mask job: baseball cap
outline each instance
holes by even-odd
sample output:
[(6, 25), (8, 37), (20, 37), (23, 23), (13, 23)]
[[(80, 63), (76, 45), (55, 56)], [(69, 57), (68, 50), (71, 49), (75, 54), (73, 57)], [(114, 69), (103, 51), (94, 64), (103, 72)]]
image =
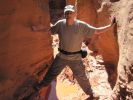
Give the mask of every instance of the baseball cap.
[(75, 7), (72, 5), (66, 5), (64, 9), (64, 13), (68, 11), (75, 12)]

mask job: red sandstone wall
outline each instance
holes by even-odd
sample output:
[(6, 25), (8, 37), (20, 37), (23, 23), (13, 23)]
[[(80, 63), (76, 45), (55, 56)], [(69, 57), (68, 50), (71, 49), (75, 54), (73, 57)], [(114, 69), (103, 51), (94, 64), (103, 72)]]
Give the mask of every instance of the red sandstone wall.
[[(117, 65), (119, 57), (118, 58), (119, 54), (118, 51), (119, 51), (118, 47), (117, 38), (117, 34), (115, 28), (116, 30), (116, 25), (114, 25), (98, 35), (94, 34), (92, 37), (87, 39), (88, 43), (88, 47), (93, 51), (97, 51), (99, 55), (100, 54), (101, 54), (105, 63), (108, 66), (106, 66), (108, 74), (112, 76), (109, 76), (109, 80), (114, 87), (116, 81), (117, 75)], [(99, 27), (107, 25), (111, 23), (111, 14), (109, 9), (111, 5), (110, 3), (103, 2), (96, 0), (81, 0), (77, 1), (77, 18), (86, 22), (94, 26)]]
[(97, 14), (96, 11), (95, 7), (92, 5), (94, 5), (92, 1), (94, 0), (78, 0), (77, 3), (77, 18), (88, 23), (92, 25), (95, 25), (96, 23)]
[(66, 4), (68, 5), (69, 4), (75, 5), (75, 4), (77, 0), (66, 0)]
[[(49, 15), (48, 0), (26, 0), (28, 1), (22, 0), (0, 0), (0, 100), (14, 100), (12, 95), (16, 92), (19, 92), (19, 87), (27, 86), (29, 84), (33, 83), (41, 78), (42, 74), (45, 70), (46, 64), (50, 64), (50, 63), (52, 59), (53, 52), (51, 46), (51, 37), (49, 33), (40, 31), (41, 32), (37, 31), (36, 32), (32, 31), (31, 26), (34, 25), (42, 24), (45, 28), (49, 27), (50, 19), (49, 20)], [(43, 93), (45, 94), (45, 90)]]

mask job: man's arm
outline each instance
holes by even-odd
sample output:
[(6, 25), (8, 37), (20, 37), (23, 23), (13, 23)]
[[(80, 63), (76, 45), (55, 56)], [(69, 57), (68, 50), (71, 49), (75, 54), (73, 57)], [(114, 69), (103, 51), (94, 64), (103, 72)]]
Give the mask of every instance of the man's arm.
[(110, 23), (109, 25), (101, 27), (97, 27), (99, 28), (92, 26), (89, 27), (96, 30), (102, 30), (106, 29), (112, 25)]
[(37, 32), (51, 32), (49, 33), (54, 34), (58, 33), (59, 27), (59, 22), (55, 23), (54, 26), (51, 22), (50, 24), (50, 27), (46, 27), (43, 25), (42, 24), (36, 25), (31, 26), (31, 30)]
[(116, 19), (114, 17), (111, 23), (111, 24), (101, 27), (98, 27), (90, 26), (90, 28), (94, 29), (99, 32), (103, 31), (107, 29), (113, 25), (115, 22), (116, 24)]
[(57, 34), (59, 34), (60, 28), (61, 20), (58, 21), (54, 24), (51, 23), (50, 26), (51, 26), (50, 31), (52, 35)]
[(45, 32), (50, 32), (50, 27), (47, 28), (42, 25), (35, 25), (37, 26), (33, 25), (35, 26), (31, 26), (32, 31), (38, 32), (42, 32), (40, 31)]

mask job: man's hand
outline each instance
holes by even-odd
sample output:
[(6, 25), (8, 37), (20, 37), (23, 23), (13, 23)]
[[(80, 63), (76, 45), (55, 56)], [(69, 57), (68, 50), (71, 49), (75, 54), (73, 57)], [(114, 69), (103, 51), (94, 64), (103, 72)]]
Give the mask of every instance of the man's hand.
[(111, 26), (115, 24), (116, 23), (116, 19), (117, 18), (113, 17), (111, 22)]
[(32, 27), (31, 25), (31, 30), (37, 32), (49, 32), (50, 28), (46, 28), (45, 26), (41, 25), (33, 25)]

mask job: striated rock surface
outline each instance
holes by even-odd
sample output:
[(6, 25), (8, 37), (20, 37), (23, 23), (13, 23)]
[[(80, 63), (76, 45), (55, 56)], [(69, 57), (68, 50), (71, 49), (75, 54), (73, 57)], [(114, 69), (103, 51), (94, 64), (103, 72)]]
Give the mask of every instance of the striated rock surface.
[[(116, 99), (127, 100), (132, 100), (133, 98), (133, 52), (132, 54), (133, 50), (133, 1), (131, 0), (125, 1), (127, 0), (121, 0), (118, 2), (116, 2), (114, 6), (113, 7), (114, 13), (116, 16), (118, 24), (118, 37), (120, 53), (118, 54), (120, 54), (118, 66), (118, 75), (117, 84), (115, 86), (114, 91), (112, 95), (112, 98), (116, 100)], [(115, 0), (117, 1), (118, 1), (119, 0)]]
[[(11, 0), (13, 1), (7, 0), (0, 0), (0, 99), (3, 100), (14, 100), (15, 96), (14, 94), (20, 92), (20, 89), (24, 87), (27, 88), (32, 84), (36, 83), (44, 75), (49, 64), (50, 64), (53, 57), (53, 53), (51, 45), (51, 37), (49, 33), (41, 31), (33, 31), (31, 27), (32, 26), (36, 26), (40, 25), (45, 27), (43, 28), (48, 28), (49, 26), (50, 21), (49, 12), (48, 0), (27, 0), (29, 1), (21, 0)], [(43, 95), (45, 96), (46, 91), (43, 91)]]

